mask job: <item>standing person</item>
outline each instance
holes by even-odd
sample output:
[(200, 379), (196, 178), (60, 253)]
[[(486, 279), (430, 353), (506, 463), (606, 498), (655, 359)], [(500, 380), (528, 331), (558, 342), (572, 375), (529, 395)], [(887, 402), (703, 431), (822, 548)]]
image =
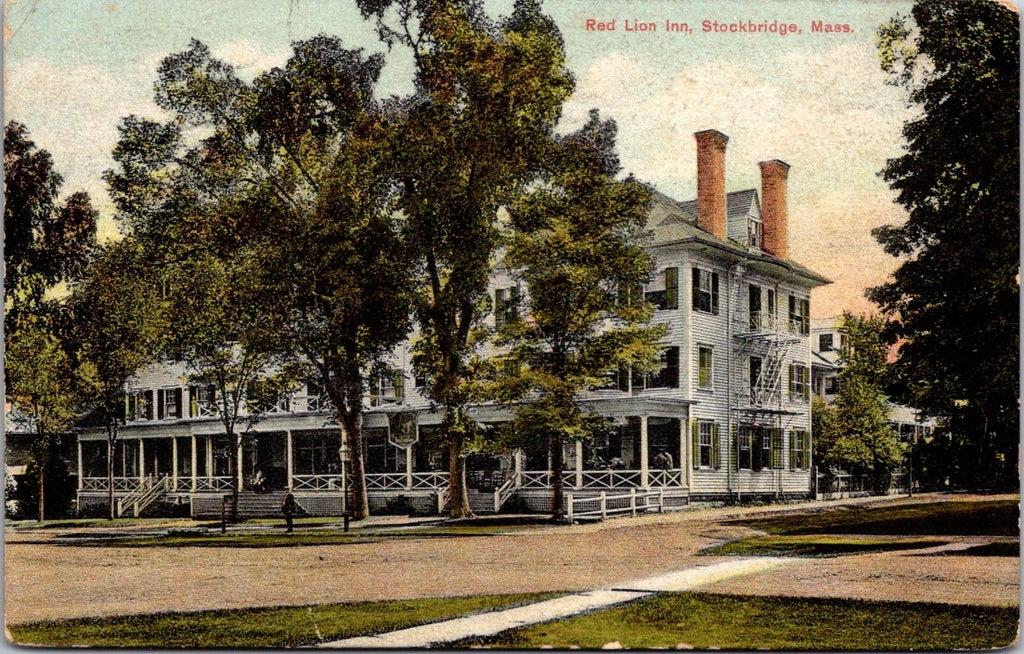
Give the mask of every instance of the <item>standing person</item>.
[(293, 533), (293, 518), (297, 511), (297, 504), (294, 495), (289, 491), (285, 496), (282, 503), (282, 509), (287, 525), (286, 533)]

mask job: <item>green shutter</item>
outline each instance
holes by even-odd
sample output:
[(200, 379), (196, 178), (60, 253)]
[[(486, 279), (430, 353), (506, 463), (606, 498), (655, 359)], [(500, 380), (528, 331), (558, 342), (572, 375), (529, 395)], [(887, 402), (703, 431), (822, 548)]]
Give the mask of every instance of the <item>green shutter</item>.
[(506, 322), (516, 322), (519, 318), (519, 312), (520, 290), (518, 286), (510, 287), (510, 297), (506, 314)]
[(809, 334), (809, 300), (802, 300), (801, 303), (802, 330), (802, 334), (806, 335)]
[(739, 469), (739, 461), (738, 440), (736, 437), (736, 425), (732, 425), (730, 431), (730, 436), (731, 446), (729, 449), (732, 453), (732, 458), (731, 467), (734, 471)]
[(718, 422), (712, 424), (712, 450), (711, 454), (712, 464), (717, 470), (721, 468), (719, 435)]
[(691, 304), (693, 309), (700, 309), (700, 272), (697, 267), (693, 267), (691, 279), (692, 283)]
[(810, 401), (810, 373), (809, 366), (805, 366), (802, 368), (803, 388), (803, 397), (804, 401)]
[(700, 465), (700, 452), (699, 429), (699, 425), (698, 420), (694, 419), (691, 426), (692, 436), (692, 443), (691, 454), (692, 466), (694, 469), (698, 469)]
[(679, 269), (676, 267), (670, 267), (665, 269), (664, 273), (665, 277), (665, 309), (678, 309), (678, 283)]
[(719, 278), (718, 273), (712, 273), (712, 283), (711, 312), (716, 315), (719, 313)]
[(789, 434), (789, 470), (795, 470), (796, 450), (796, 439), (797, 431), (791, 430)]
[(794, 365), (789, 363), (788, 368), (787, 384), (788, 392), (788, 396), (790, 400), (794, 399), (794, 389), (793, 385), (794, 369)]
[(404, 372), (400, 369), (395, 371), (394, 380), (394, 396), (396, 400), (400, 400), (404, 398)]

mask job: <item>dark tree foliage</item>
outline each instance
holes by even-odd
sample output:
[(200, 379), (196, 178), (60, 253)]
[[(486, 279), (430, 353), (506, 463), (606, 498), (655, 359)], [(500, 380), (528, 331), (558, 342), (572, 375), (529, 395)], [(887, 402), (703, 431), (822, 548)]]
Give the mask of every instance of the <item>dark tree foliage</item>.
[(883, 26), (879, 34), (882, 67), (890, 75), (890, 83), (905, 88), (911, 105), (921, 113), (904, 125), (905, 155), (889, 160), (882, 173), (909, 214), (906, 223), (878, 228), (873, 234), (889, 254), (905, 259), (889, 282), (868, 291), (890, 319), (887, 338), (900, 344), (894, 385), (901, 399), (945, 420), (954, 477), (959, 484), (975, 488), (993, 485), (1016, 486), (1018, 453), (1019, 293), (1019, 16), (1001, 3), (987, 0), (918, 0), (912, 8), (912, 20), (902, 16)]
[(595, 109), (579, 131), (553, 140), (545, 160), (545, 182), (508, 207), (514, 233), (504, 263), (526, 284), (526, 300), (524, 319), (507, 322), (497, 342), (510, 347), (501, 368), (514, 371), (496, 385), (501, 400), (513, 403), (516, 418), (509, 425), (522, 446), (531, 440), (546, 443), (552, 464), (552, 518), (562, 518), (562, 467), (564, 443), (585, 439), (604, 426), (605, 419), (587, 411), (580, 402), (584, 393), (600, 386), (617, 368), (652, 369), (664, 329), (645, 326), (653, 314), (653, 306), (619, 291), (647, 283), (653, 270), (653, 258), (644, 250), (650, 191), (631, 176), (621, 182), (614, 178), (620, 169), (615, 151), (615, 121), (602, 121)]
[(426, 395), (445, 410), (442, 428), (448, 452), (450, 489), (448, 500), (452, 517), (470, 515), (464, 479), (465, 446), (480, 434), (465, 412), (478, 391), (475, 382), (479, 323), (485, 315), (487, 287), (494, 257), (502, 238), (497, 212), (536, 178), (547, 143), (574, 82), (567, 69), (560, 32), (535, 1), (519, 0), (509, 18), (491, 20), (477, 0), (357, 0), (364, 17), (376, 19), (380, 37), (390, 45), (401, 45), (413, 52), (416, 94), (390, 103), (388, 113), (394, 136), (393, 148), (403, 153), (394, 171), (400, 190), (398, 205), (404, 215), (404, 236), (422, 274), (415, 309), (420, 328), (414, 364), (426, 382)]
[(367, 515), (360, 434), (361, 414), (369, 374), (407, 334), (409, 270), (398, 237), (393, 182), (383, 173), (403, 151), (382, 133), (380, 113), (372, 95), (384, 58), (345, 48), (339, 38), (322, 35), (294, 43), (290, 59), (246, 84), (229, 65), (212, 57), (206, 45), (194, 40), (187, 50), (166, 57), (160, 67), (154, 100), (175, 118), (162, 124), (132, 116), (122, 120), (120, 140), (113, 154), (118, 167), (105, 175), (125, 229), (138, 237), (164, 267), (171, 297), (171, 353), (185, 359), (201, 381), (223, 386), (217, 409), (230, 436), (243, 390), (275, 385), (271, 370), (285, 371), (287, 359), (302, 358), (311, 372), (308, 385), (311, 393), (329, 399), (349, 450), (354, 516)]
[(54, 170), (51, 155), (45, 150), (39, 150), (29, 138), (28, 129), (20, 123), (10, 122), (4, 128), (4, 272), (5, 326), (9, 331), (19, 311), (40, 306), (47, 290), (63, 281), (69, 281), (80, 275), (89, 259), (96, 237), (96, 214), (86, 193), (76, 192), (61, 202), (59, 196), (64, 178)]

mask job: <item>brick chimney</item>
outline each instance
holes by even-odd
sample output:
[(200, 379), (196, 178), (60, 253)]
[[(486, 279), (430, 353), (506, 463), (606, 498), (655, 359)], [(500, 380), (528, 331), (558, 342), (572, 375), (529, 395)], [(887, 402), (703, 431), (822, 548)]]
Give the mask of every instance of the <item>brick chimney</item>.
[(725, 166), (725, 153), (728, 136), (715, 130), (704, 130), (694, 134), (697, 144), (697, 226), (722, 239), (727, 238), (726, 219)]
[(788, 258), (788, 222), (787, 199), (787, 180), (790, 166), (781, 160), (775, 159), (759, 163), (762, 180), (762, 222), (763, 226), (762, 249), (775, 256), (784, 259)]

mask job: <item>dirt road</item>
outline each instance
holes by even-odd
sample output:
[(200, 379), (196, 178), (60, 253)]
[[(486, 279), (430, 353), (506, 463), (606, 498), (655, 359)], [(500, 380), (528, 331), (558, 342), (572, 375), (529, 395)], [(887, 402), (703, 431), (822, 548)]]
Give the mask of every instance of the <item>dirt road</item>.
[[(713, 562), (694, 554), (704, 547), (758, 532), (722, 523), (725, 518), (765, 511), (765, 507), (699, 510), (610, 521), (594, 525), (555, 527), (484, 537), (409, 539), (357, 544), (280, 548), (132, 548), (78, 547), (20, 542), (17, 534), (8, 534), (5, 552), (5, 617), (7, 623), (84, 616), (370, 600), (539, 591), (585, 590)], [(706, 587), (711, 591), (918, 600), (1016, 606), (1019, 595), (1019, 559), (1007, 557), (932, 557), (903, 552), (816, 560), (779, 571)]]

